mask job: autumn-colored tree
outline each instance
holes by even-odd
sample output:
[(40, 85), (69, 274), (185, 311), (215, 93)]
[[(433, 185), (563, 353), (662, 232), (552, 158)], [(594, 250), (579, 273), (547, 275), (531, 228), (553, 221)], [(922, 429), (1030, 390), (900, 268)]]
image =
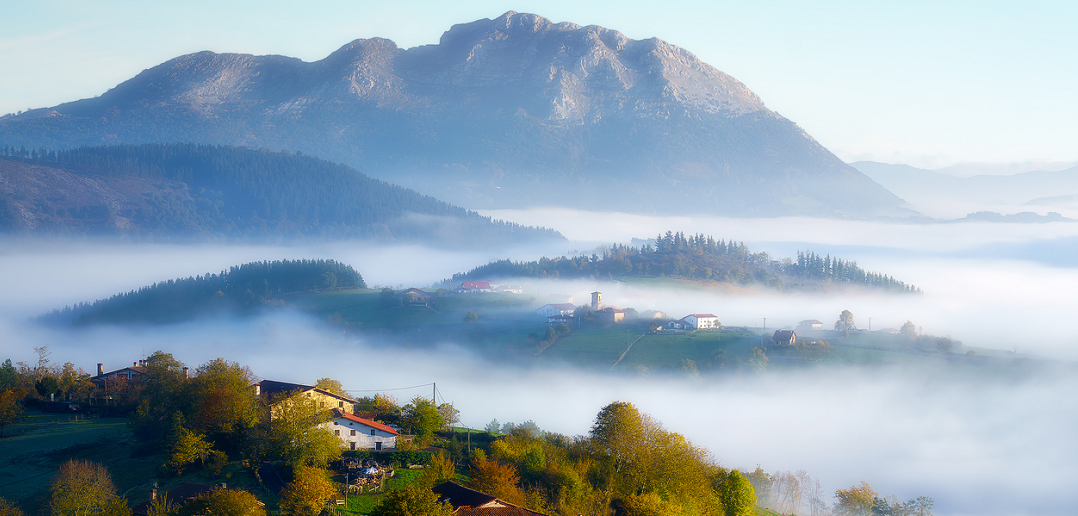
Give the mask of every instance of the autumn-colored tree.
[(201, 516), (205, 515), (222, 516), (265, 516), (266, 512), (254, 495), (246, 491), (229, 489), (214, 489), (214, 490), (189, 501), (175, 511), (175, 516)]
[(0, 516), (24, 516), (24, 514), (18, 506), (12, 502), (0, 497)]
[(878, 496), (877, 492), (873, 490), (867, 482), (862, 481), (859, 485), (853, 486), (844, 490), (842, 489), (836, 490), (835, 497), (837, 501), (834, 507), (834, 513), (839, 516), (867, 516), (871, 514), (874, 502)]
[(348, 396), (346, 391), (338, 380), (327, 378), (321, 378), (316, 381), (315, 387), (341, 396)]
[(419, 483), (428, 488), (453, 479), (456, 475), (456, 468), (454, 463), (445, 452), (440, 452), (436, 454), (432, 454), (430, 463), (424, 470), (419, 478)]
[(279, 506), (283, 514), (289, 516), (317, 516), (324, 509), (326, 500), (336, 496), (337, 491), (333, 484), (327, 479), (324, 470), (302, 466), (293, 469), (294, 480), (282, 490)]
[(848, 310), (843, 310), (835, 324), (834, 330), (841, 332), (848, 332), (848, 330), (855, 328), (855, 325), (852, 312)]
[(50, 513), (54, 516), (71, 516), (91, 514), (113, 516), (131, 515), (126, 499), (117, 497), (116, 489), (108, 472), (101, 464), (87, 461), (70, 460), (61, 465), (50, 486), (51, 497), (50, 502)]
[(20, 403), (21, 396), (19, 392), (12, 388), (8, 388), (0, 391), (0, 437), (3, 437), (4, 428), (15, 423), (22, 417), (23, 409)]
[(235, 447), (248, 429), (254, 426), (258, 420), (257, 404), (251, 384), (252, 376), (250, 371), (237, 363), (218, 358), (200, 366), (196, 371), (196, 375), (191, 381), (190, 389), (193, 406), (189, 420), (193, 430), (204, 433), (217, 445), (225, 445), (224, 450)]
[(312, 398), (297, 392), (277, 402), (272, 409), (273, 414), (269, 424), (269, 454), (294, 466), (310, 466), (323, 467), (340, 457), (342, 451), (340, 438), (331, 431), (321, 425), (331, 419), (331, 413), (322, 407)]
[(380, 504), (373, 509), (369, 516), (453, 516), (454, 512), (452, 505), (447, 502), (439, 502), (439, 496), (426, 487), (416, 484), (411, 484), (405, 488), (391, 491), (385, 495)]
[(635, 494), (613, 500), (611, 505), (615, 516), (679, 516), (682, 512), (682, 507), (672, 502), (663, 499), (656, 493), (645, 493), (640, 495)]
[(204, 436), (181, 427), (177, 432), (175, 439), (171, 444), (165, 464), (166, 468), (178, 474), (182, 473), (185, 468), (198, 460), (203, 467), (208, 459), (222, 452), (213, 449), (212, 444), (206, 441)]
[(516, 504), (523, 504), (525, 500), (524, 493), (519, 487), (520, 479), (515, 467), (510, 464), (502, 464), (484, 457), (480, 457), (472, 461), (470, 469), (471, 479), (468, 483), (468, 487), (497, 497), (508, 502)]

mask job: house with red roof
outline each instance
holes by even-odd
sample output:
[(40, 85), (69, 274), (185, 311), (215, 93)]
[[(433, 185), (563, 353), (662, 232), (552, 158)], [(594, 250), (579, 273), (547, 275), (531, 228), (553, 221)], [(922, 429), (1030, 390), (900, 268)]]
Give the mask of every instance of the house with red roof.
[(455, 291), (459, 293), (477, 293), (494, 292), (494, 290), (489, 282), (462, 282), (460, 286)]
[(396, 448), (397, 439), (401, 434), (389, 426), (342, 411), (335, 408), (332, 412), (332, 419), (320, 426), (334, 433), (341, 441), (342, 447), (352, 450), (362, 449), (379, 451), (384, 450), (392, 450)]
[(709, 313), (705, 313), (701, 314), (691, 314), (682, 318), (682, 321), (690, 325), (696, 330), (718, 328), (720, 325), (717, 316)]

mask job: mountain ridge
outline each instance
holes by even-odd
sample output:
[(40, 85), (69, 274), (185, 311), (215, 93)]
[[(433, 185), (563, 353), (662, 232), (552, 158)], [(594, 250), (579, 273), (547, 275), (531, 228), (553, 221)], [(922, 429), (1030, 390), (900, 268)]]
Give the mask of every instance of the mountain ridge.
[(146, 70), (100, 96), (0, 120), (0, 143), (59, 149), (83, 144), (185, 142), (291, 149), (360, 167), (369, 174), (469, 208), (556, 205), (662, 213), (692, 212), (750, 216), (800, 214), (862, 216), (904, 213), (901, 200), (833, 155), (792, 122), (771, 111), (745, 85), (680, 48), (657, 39), (631, 40), (615, 30), (549, 21), (541, 16), (508, 12), (500, 17), (452, 26), (436, 44), (403, 49), (385, 38), (354, 39), (320, 61), (308, 62), (288, 57), (200, 52), (181, 56)]

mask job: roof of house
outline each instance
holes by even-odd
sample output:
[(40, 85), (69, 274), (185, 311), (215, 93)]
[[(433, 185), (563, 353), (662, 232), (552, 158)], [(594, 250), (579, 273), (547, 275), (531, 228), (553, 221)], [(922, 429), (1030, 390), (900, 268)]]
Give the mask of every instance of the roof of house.
[(334, 418), (343, 418), (355, 422), (396, 435), (400, 435), (399, 432), (388, 426), (371, 420), (362, 418), (355, 415), (344, 412), (337, 409), (333, 409), (333, 414)]
[(491, 286), (489, 282), (463, 282), (460, 288), (469, 289), (491, 289)]
[(265, 396), (269, 399), (275, 398), (279, 396), (286, 396), (295, 391), (305, 392), (313, 390), (325, 395), (329, 396), (352, 403), (356, 403), (355, 399), (309, 385), (289, 383), (270, 380), (263, 380), (255, 384), (259, 386), (261, 395)]
[(115, 374), (124, 372), (125, 371), (131, 371), (137, 373), (141, 375), (148, 375), (148, 368), (144, 366), (128, 366), (123, 368), (112, 371), (106, 372), (101, 375), (94, 376), (90, 378), (91, 381), (96, 380), (100, 380)]
[(571, 303), (552, 303), (543, 306), (550, 306), (560, 310), (575, 310), (576, 306)]
[(776, 341), (788, 341), (795, 337), (795, 332), (791, 330), (776, 330), (772, 339)]
[(508, 503), (491, 495), (467, 488), (451, 481), (447, 481), (432, 488), (433, 492), (439, 495), (439, 501), (449, 502), (454, 508), (458, 516), (544, 516), (540, 513)]
[(713, 314), (705, 313), (701, 314), (690, 314), (690, 316), (695, 317), (698, 319), (707, 318), (717, 318), (717, 316)]
[(820, 321), (815, 319), (810, 319), (806, 320), (800, 321), (800, 324), (824, 324)]

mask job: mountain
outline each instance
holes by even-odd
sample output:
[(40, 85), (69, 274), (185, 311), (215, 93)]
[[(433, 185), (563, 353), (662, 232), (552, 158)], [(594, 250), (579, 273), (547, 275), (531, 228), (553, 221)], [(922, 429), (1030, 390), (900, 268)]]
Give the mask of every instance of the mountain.
[(613, 29), (552, 22), (537, 15), (509, 12), (501, 17), (452, 26), (436, 44), (400, 50), (392, 41), (378, 38), (354, 40), (319, 62), (304, 62), (295, 58), (203, 52), (182, 56), (147, 70), (98, 97), (0, 119), (0, 144), (57, 149), (86, 144), (170, 142), (191, 142), (287, 149), (353, 165), (370, 175), (475, 209), (553, 205), (646, 212), (745, 215), (872, 215), (905, 213), (900, 199), (836, 157), (790, 121), (767, 109), (747, 87), (684, 50), (657, 39), (631, 40)]
[(91, 147), (52, 152), (28, 152), (0, 146), (0, 233), (80, 235), (118, 235), (138, 239), (308, 239), (356, 237), (384, 240), (418, 240), (449, 245), (476, 245), (527, 242), (543, 239), (564, 239), (556, 231), (497, 221), (404, 188), (370, 178), (349, 167), (306, 156), (239, 148), (189, 144), (147, 144)]
[(1078, 203), (1075, 196), (1078, 192), (1078, 167), (1053, 171), (1031, 171), (1008, 175), (978, 175), (970, 177), (957, 177), (936, 171), (921, 169), (910, 166), (863, 161), (852, 163), (855, 168), (907, 201), (916, 209), (927, 214), (942, 217), (957, 217), (977, 212), (989, 210), (1004, 213), (1027, 211), (1033, 206), (1039, 212), (1054, 210), (1071, 216), (1078, 215)]

